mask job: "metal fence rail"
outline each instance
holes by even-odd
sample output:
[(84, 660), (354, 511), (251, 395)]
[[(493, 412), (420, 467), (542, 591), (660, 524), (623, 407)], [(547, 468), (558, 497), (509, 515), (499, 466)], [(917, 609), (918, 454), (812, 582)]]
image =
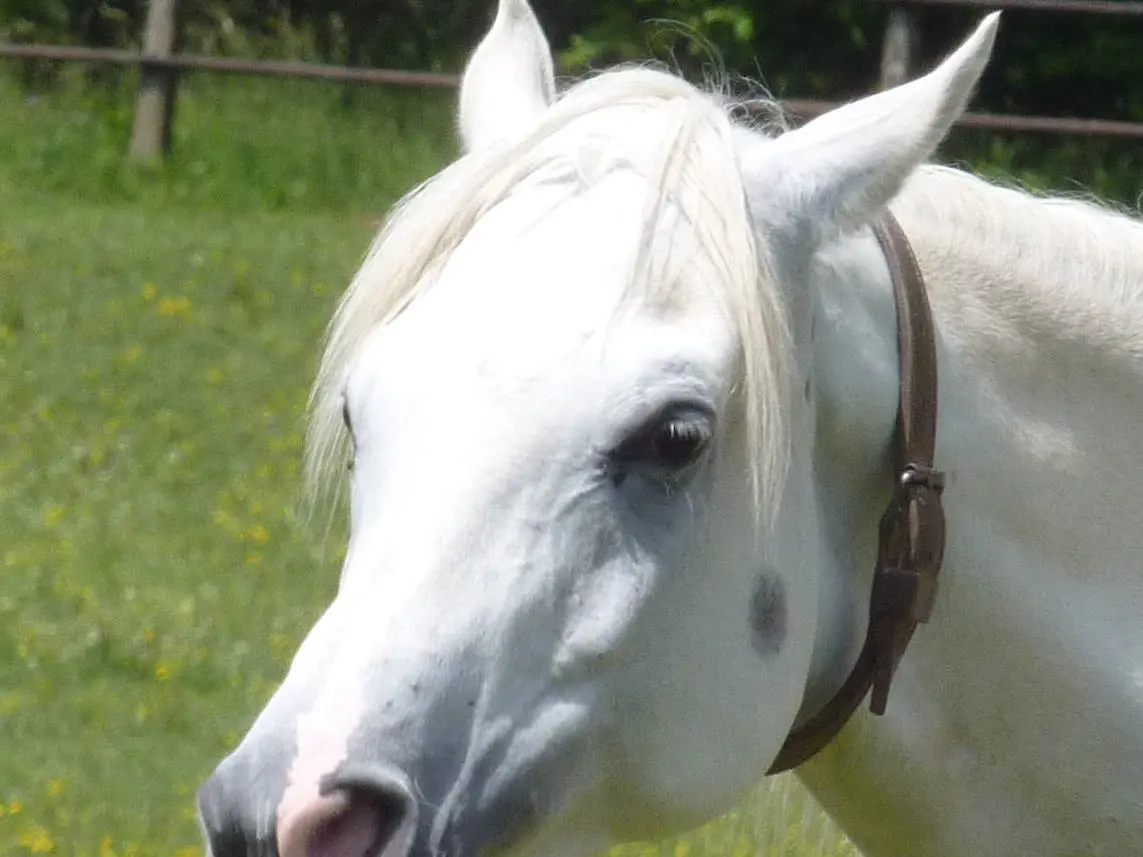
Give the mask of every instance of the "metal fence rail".
[[(1056, 117), (1028, 116), (968, 112), (961, 115), (955, 123), (955, 127), (980, 129), (999, 132), (1026, 133), (1143, 139), (1143, 123), (1099, 119)], [(788, 111), (796, 117), (811, 118), (839, 106), (840, 102), (805, 99), (789, 99), (782, 102)]]
[(262, 61), (225, 58), (183, 53), (166, 56), (149, 56), (135, 51), (62, 46), (11, 44), (0, 43), (0, 58), (31, 59), (70, 62), (83, 62), (108, 65), (143, 67), (176, 71), (197, 71), (343, 82), (371, 85), (398, 85), (429, 87), (453, 87), (459, 84), (459, 76), (441, 73), (362, 68), (289, 61)]

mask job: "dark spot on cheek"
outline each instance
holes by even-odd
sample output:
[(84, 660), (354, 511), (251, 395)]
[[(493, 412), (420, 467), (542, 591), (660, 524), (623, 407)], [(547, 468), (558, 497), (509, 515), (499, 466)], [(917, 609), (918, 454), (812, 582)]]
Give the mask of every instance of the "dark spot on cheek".
[(788, 619), (787, 600), (783, 581), (775, 575), (763, 571), (757, 579), (750, 606), (750, 624), (752, 645), (759, 654), (769, 656), (778, 654), (782, 648), (788, 631)]
[(806, 379), (804, 386), (804, 397), (807, 402), (810, 400), (812, 391), (812, 384), (810, 379)]

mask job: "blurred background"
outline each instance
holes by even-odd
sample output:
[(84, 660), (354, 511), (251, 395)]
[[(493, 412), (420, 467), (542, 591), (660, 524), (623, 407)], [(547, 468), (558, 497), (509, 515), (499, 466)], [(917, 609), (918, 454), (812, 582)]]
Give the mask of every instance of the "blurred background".
[[(493, 0), (183, 0), (165, 37), (142, 0), (0, 0), (0, 855), (200, 855), (193, 792), (249, 725), (283, 675), (298, 643), (334, 593), (344, 534), (307, 519), (298, 502), (304, 408), (324, 326), (390, 204), (454, 157), (452, 78), (492, 18)], [(903, 10), (878, 1), (535, 0), (564, 74), (577, 74), (621, 60), (657, 57), (698, 81), (714, 72), (746, 76), (781, 98), (838, 101), (879, 87), (885, 38), (905, 33), (911, 72), (923, 70), (967, 33), (986, 3), (929, 1)], [(1143, 4), (1088, 3), (1125, 14), (1009, 10), (974, 111), (1120, 122), (1066, 134), (972, 127), (955, 130), (939, 157), (1030, 188), (1091, 194), (1133, 209), (1139, 195), (1143, 78)], [(729, 816), (681, 840), (623, 848), (627, 855), (856, 855), (789, 777), (765, 783)], [(171, 75), (132, 60), (145, 45), (151, 53), (343, 66), (425, 72), (413, 85), (381, 85), (197, 71)], [(117, 49), (116, 63), (64, 61), (60, 47)]]

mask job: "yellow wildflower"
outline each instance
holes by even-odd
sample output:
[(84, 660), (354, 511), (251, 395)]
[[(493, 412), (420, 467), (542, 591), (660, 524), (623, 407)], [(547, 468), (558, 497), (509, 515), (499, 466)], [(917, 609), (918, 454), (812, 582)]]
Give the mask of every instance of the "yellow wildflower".
[(44, 827), (33, 825), (24, 830), (19, 837), (19, 842), (24, 849), (34, 854), (52, 853), (56, 850), (56, 846), (49, 832)]
[(154, 301), (157, 295), (157, 290), (154, 284), (150, 283), (146, 283), (142, 289), (142, 295), (145, 300), (149, 302)]
[(266, 544), (270, 539), (270, 532), (263, 524), (258, 523), (251, 526), (247, 532), (247, 537), (251, 540), (259, 544)]
[(159, 316), (172, 318), (189, 316), (191, 309), (191, 303), (189, 299), (184, 297), (177, 298), (164, 298), (158, 301), (156, 307), (156, 311)]

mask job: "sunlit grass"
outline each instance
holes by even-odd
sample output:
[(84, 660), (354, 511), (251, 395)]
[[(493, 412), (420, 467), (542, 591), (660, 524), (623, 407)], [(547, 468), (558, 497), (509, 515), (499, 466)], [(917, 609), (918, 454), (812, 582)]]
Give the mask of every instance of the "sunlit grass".
[(245, 215), (238, 217), (92, 205), (0, 191), (0, 663), (0, 853), (55, 849), (60, 853), (120, 853), (135, 844), (141, 854), (172, 854), (197, 843), (191, 812), (192, 791), (269, 695), (295, 646), (333, 590), (336, 540), (324, 547), (298, 517), (295, 500), (305, 390), (324, 317), (370, 236), (365, 217)]
[(7, 178), (24, 189), (56, 192), (100, 203), (117, 200), (144, 205), (177, 204), (186, 207), (282, 209), (383, 210), (416, 182), (432, 174), (455, 154), (452, 91), (361, 88), (350, 91), (335, 85), (289, 80), (186, 75), (179, 89), (171, 160), (160, 169), (139, 169), (126, 160), (137, 86), (134, 74), (126, 72), (101, 85), (86, 84), (81, 66), (69, 66), (53, 87), (26, 91), (0, 64), (0, 163)]
[[(452, 145), (439, 110), (409, 131), (417, 113), (358, 116), (312, 90), (290, 89), (282, 102), (256, 86), (218, 87), (210, 105), (194, 92), (180, 107), (180, 140), (173, 164), (152, 173), (122, 166), (125, 124), (97, 111), (119, 110), (115, 97), (63, 90), (31, 101), (0, 77), (0, 854), (200, 856), (193, 792), (266, 702), (298, 643), (333, 593), (341, 544), (300, 519), (297, 506), (303, 406), (324, 322), (371, 238), (379, 211), (443, 160)], [(854, 853), (790, 779), (766, 786), (726, 819), (673, 843), (633, 847), (639, 854), (819, 857)]]

